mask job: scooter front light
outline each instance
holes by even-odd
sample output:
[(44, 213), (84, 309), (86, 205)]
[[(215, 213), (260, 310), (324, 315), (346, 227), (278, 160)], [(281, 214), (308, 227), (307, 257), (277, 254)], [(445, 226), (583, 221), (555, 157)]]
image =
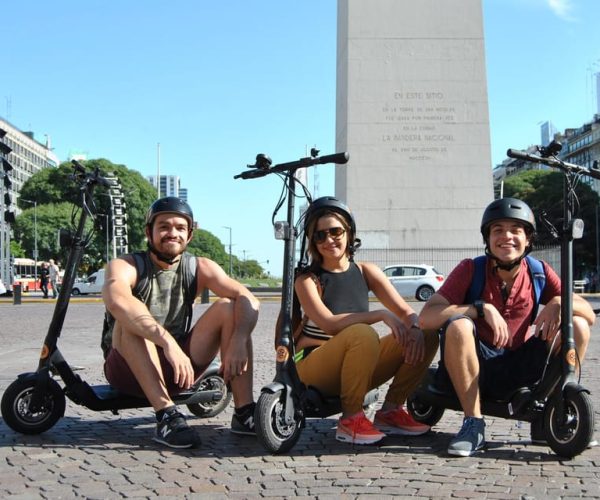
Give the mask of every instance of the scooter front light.
[(285, 221), (275, 221), (274, 224), (274, 233), (275, 239), (280, 240), (284, 240), (289, 237), (289, 224)]

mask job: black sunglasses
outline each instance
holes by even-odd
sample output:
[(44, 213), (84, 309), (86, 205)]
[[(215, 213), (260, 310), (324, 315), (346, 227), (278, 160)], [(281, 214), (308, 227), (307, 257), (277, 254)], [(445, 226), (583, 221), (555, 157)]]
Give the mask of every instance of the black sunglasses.
[(341, 238), (346, 231), (343, 227), (332, 227), (332, 228), (321, 230), (315, 231), (313, 236), (313, 240), (317, 243), (322, 243), (326, 240), (328, 236), (335, 240)]

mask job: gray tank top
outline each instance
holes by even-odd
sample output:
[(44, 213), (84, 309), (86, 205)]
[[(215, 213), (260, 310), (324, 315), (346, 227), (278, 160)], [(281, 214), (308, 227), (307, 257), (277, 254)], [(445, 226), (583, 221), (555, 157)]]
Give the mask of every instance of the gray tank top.
[(182, 340), (186, 334), (186, 309), (184, 305), (183, 274), (182, 271), (181, 260), (176, 268), (167, 270), (161, 269), (153, 263), (149, 277), (150, 283), (150, 293), (146, 303), (152, 316), (160, 324), (178, 341)]

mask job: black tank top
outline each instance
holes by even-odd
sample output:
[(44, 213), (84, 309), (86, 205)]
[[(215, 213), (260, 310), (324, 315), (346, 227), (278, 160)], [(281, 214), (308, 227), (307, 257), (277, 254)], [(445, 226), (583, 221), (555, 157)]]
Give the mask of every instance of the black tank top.
[[(333, 314), (367, 312), (369, 308), (368, 294), (369, 290), (363, 275), (356, 263), (350, 262), (349, 268), (343, 272), (330, 272), (323, 269), (318, 269), (315, 273), (321, 284), (323, 291), (322, 300), (325, 305)], [(321, 340), (327, 340), (332, 337), (324, 332), (313, 322), (309, 319), (304, 327), (303, 333), (309, 337)]]

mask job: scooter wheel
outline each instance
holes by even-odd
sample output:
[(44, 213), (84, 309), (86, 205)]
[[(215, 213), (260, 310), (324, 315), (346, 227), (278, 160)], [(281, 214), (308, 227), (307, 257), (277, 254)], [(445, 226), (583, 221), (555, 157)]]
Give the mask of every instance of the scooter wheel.
[(419, 400), (420, 399), (412, 394), (407, 400), (407, 408), (412, 417), (417, 421), (426, 425), (433, 426), (439, 422), (443, 415), (445, 410), (443, 407), (438, 407), (429, 403)]
[[(564, 396), (554, 397), (550, 399), (544, 413), (544, 419), (546, 438), (549, 445), (554, 452), (566, 458), (571, 458), (583, 452), (589, 444), (593, 436), (594, 428), (594, 415), (593, 406), (590, 395), (582, 390), (564, 391)], [(559, 408), (560, 397), (562, 397), (562, 408)]]
[(201, 418), (208, 418), (213, 417), (219, 414), (227, 408), (232, 398), (232, 394), (223, 378), (217, 375), (212, 375), (200, 380), (196, 389), (196, 391), (221, 391), (222, 395), (220, 400), (211, 402), (190, 404), (187, 406), (191, 413)]
[(36, 376), (30, 376), (17, 379), (7, 387), (2, 397), (1, 404), (1, 413), (6, 424), (15, 431), (24, 434), (39, 434), (53, 427), (64, 414), (66, 403), (65, 396), (59, 384), (54, 380), (50, 378), (44, 392), (40, 409), (34, 412), (30, 411), (29, 406), (37, 380)]
[(302, 418), (297, 416), (297, 412), (294, 412), (294, 420), (290, 423), (285, 422), (285, 395), (281, 389), (273, 393), (269, 392), (263, 392), (258, 400), (255, 412), (255, 425), (258, 441), (270, 452), (276, 454), (285, 452), (289, 450), (295, 445), (299, 438), (303, 424)]

